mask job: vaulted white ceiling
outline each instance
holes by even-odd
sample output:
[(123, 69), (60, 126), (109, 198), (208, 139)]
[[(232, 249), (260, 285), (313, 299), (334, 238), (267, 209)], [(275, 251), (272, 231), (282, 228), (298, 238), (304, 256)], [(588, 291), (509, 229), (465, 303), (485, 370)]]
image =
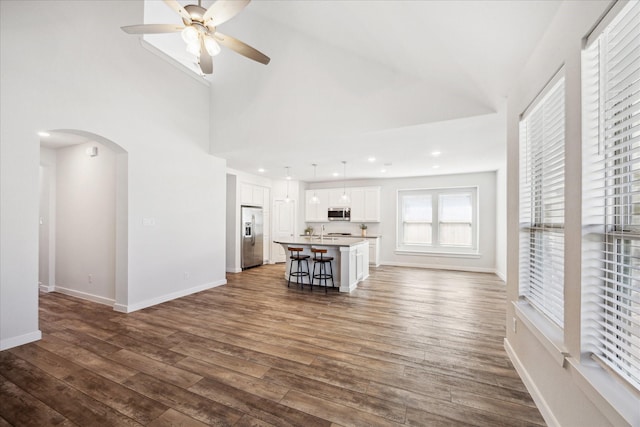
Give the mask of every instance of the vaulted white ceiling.
[[(260, 167), (268, 177), (282, 178), (288, 165), (294, 179), (313, 180), (313, 163), (318, 163), (318, 181), (335, 179), (330, 173), (339, 171), (342, 180), (342, 160), (347, 161), (347, 178), (364, 178), (414, 176), (495, 170), (505, 165), (506, 127), (504, 101), (510, 87), (557, 10), (559, 1), (511, 1), (287, 0), (254, 0), (239, 15), (219, 27), (220, 31), (244, 41), (272, 58), (267, 67), (226, 50), (214, 58), (214, 74), (209, 78), (212, 100), (211, 153), (227, 159), (229, 167), (257, 174)], [(194, 66), (178, 34), (147, 36), (148, 41), (189, 66)], [(145, 1), (145, 23), (180, 23), (180, 19), (163, 2)], [(432, 151), (442, 152), (437, 158), (431, 155)]]

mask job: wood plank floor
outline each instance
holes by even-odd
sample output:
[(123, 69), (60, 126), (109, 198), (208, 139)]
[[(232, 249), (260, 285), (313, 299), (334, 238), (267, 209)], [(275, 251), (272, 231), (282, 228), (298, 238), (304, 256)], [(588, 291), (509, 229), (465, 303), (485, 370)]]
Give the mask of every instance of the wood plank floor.
[(541, 416), (503, 350), (505, 314), (505, 286), (495, 275), (393, 267), (372, 268), (370, 278), (350, 295), (331, 290), (287, 288), (283, 265), (269, 265), (229, 275), (227, 285), (126, 315), (114, 312), (111, 308), (59, 294), (40, 294), (40, 326), (44, 338), (37, 342), (0, 352), (0, 426), (78, 425), (83, 426), (131, 425), (338, 426), (518, 426), (545, 425)]

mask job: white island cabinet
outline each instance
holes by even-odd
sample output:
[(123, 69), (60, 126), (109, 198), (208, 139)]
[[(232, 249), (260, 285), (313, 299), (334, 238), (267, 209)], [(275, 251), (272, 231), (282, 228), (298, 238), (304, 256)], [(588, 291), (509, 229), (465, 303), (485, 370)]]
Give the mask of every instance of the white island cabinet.
[[(287, 262), (285, 270), (285, 280), (289, 278), (290, 261), (288, 246), (304, 248), (302, 254), (310, 255), (309, 266), (311, 274), (313, 270), (312, 248), (327, 249), (327, 256), (333, 257), (332, 265), (335, 286), (339, 287), (339, 292), (350, 292), (356, 289), (358, 283), (369, 277), (369, 242), (365, 239), (349, 239), (325, 237), (300, 237), (283, 240), (274, 240), (274, 243), (281, 244), (287, 255)], [(306, 286), (310, 283), (309, 278), (303, 277), (303, 282)], [(320, 284), (317, 279), (315, 285)], [(296, 278), (292, 278), (293, 283)]]

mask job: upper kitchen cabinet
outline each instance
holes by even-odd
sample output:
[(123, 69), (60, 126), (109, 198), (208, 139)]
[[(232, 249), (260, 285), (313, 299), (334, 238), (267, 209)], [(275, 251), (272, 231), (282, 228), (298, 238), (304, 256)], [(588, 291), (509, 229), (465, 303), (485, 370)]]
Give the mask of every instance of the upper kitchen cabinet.
[(350, 192), (351, 204), (350, 202), (351, 212), (351, 222), (380, 222), (380, 187), (366, 187), (364, 188), (351, 188)]
[[(305, 222), (328, 222), (328, 218), (327, 214), (329, 205), (328, 196), (329, 198), (329, 190), (323, 189), (319, 189), (315, 190), (306, 190), (305, 195)], [(315, 194), (318, 199), (318, 203), (312, 203), (312, 198)]]
[(267, 189), (263, 187), (251, 184), (245, 183), (241, 183), (241, 205), (259, 206), (261, 207), (265, 206), (265, 194)]
[[(349, 199), (350, 199), (351, 188), (336, 188), (332, 189), (328, 189), (328, 207), (351, 207), (351, 203)], [(346, 202), (342, 197), (346, 192), (347, 198)]]

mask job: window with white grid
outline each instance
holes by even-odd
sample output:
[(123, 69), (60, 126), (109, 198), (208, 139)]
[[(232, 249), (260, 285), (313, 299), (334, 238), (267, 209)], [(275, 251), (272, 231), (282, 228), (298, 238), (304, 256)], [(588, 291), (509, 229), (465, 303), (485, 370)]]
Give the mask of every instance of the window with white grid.
[(611, 13), (606, 24), (590, 37), (583, 52), (583, 298), (582, 306), (583, 348), (635, 387), (640, 389), (640, 2), (629, 2), (620, 10)]
[(564, 173), (565, 95), (563, 75), (561, 71), (552, 80), (523, 115), (520, 121), (520, 248), (519, 256), (520, 268), (520, 296), (562, 328), (564, 321)]
[(398, 235), (397, 248), (404, 251), (473, 253), (477, 252), (477, 188), (457, 188), (404, 190), (398, 191)]

